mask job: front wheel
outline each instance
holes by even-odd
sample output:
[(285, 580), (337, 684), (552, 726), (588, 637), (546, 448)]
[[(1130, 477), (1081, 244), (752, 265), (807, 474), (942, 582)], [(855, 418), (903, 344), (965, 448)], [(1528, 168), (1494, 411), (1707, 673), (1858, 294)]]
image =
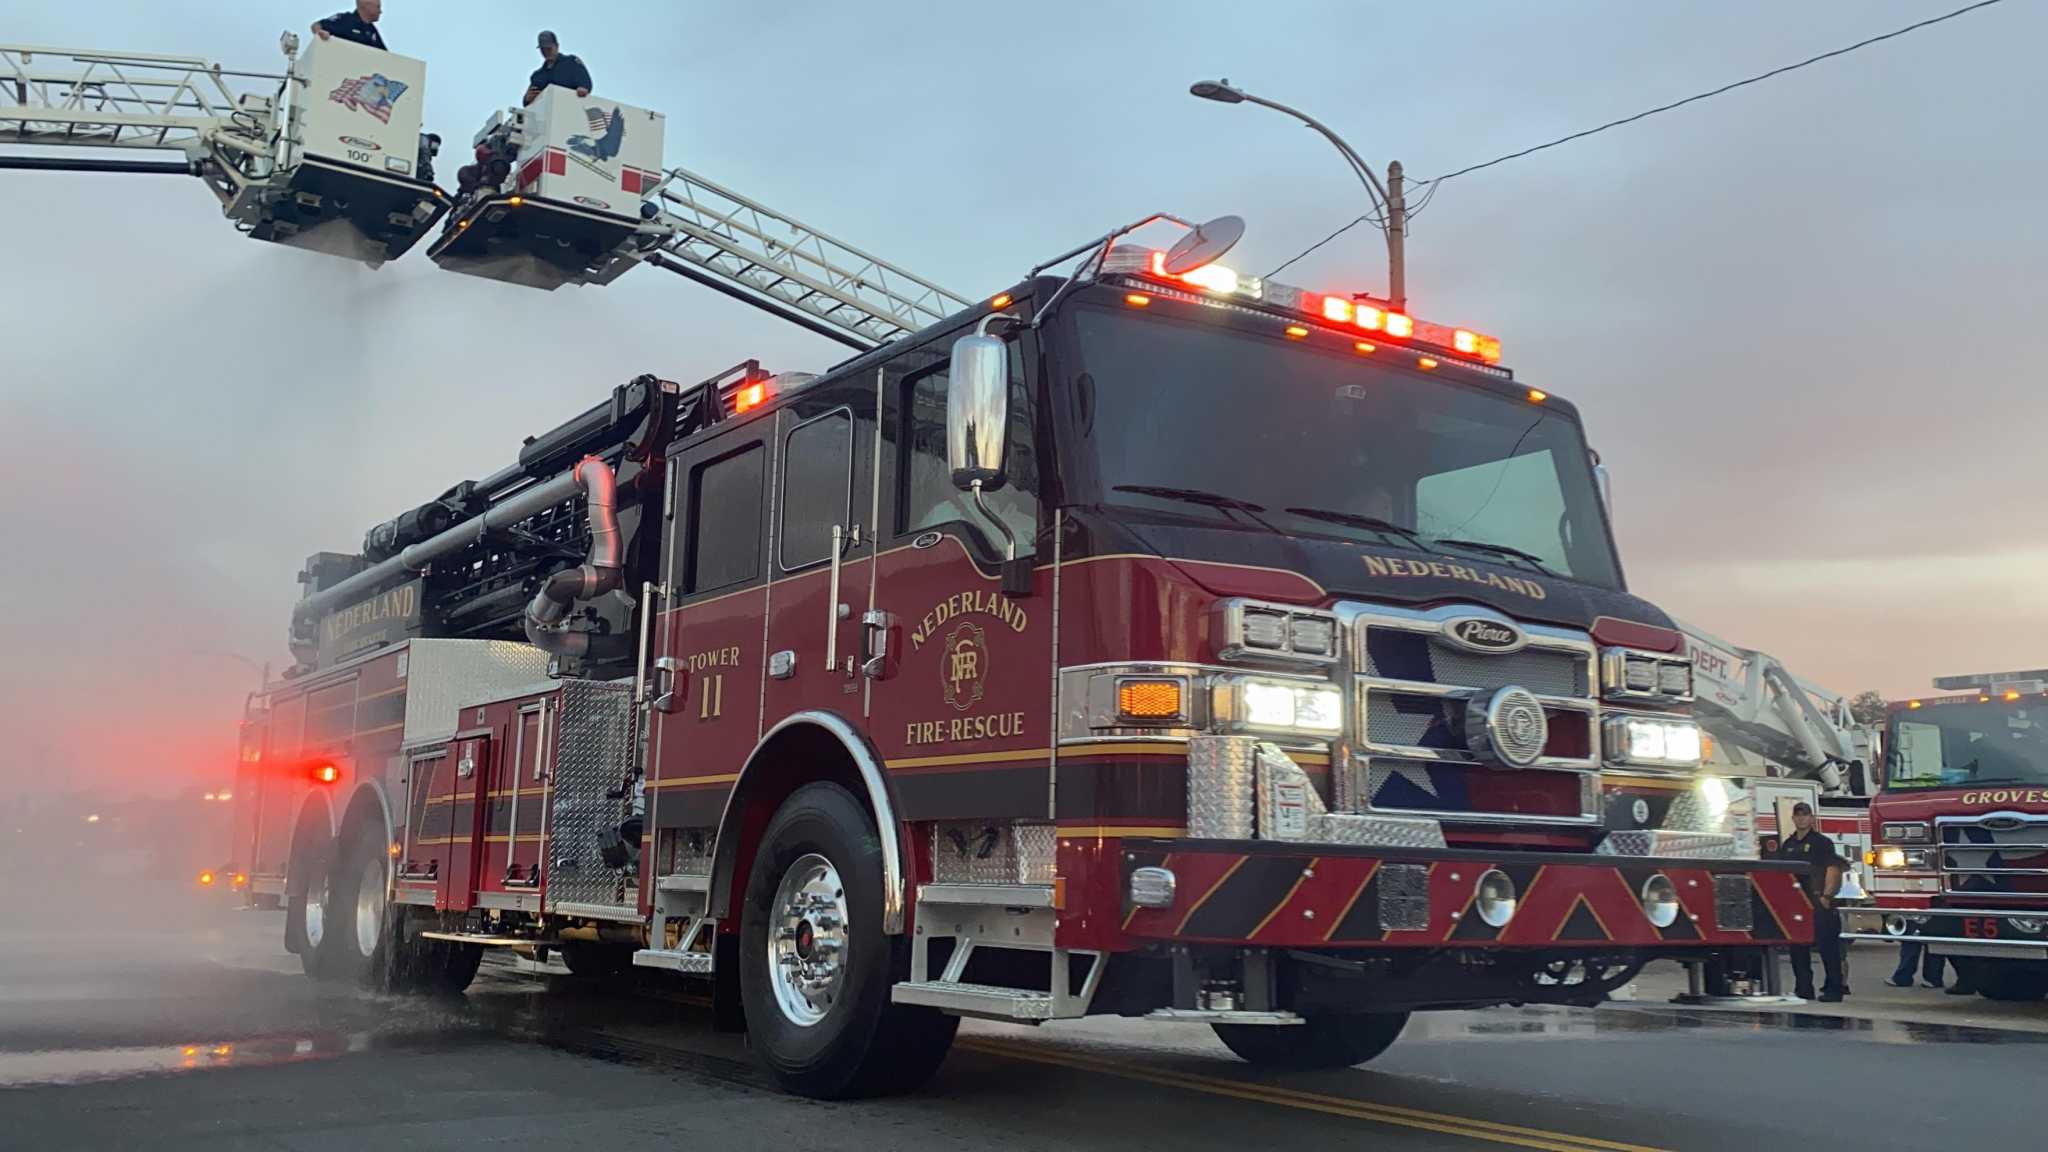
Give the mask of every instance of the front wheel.
[(1994, 963), (1980, 965), (1976, 978), (1977, 992), (1986, 999), (2004, 1002), (2034, 1002), (2048, 996), (2048, 973), (2034, 969)]
[(881, 850), (872, 821), (853, 795), (835, 784), (813, 783), (794, 792), (769, 822), (748, 878), (741, 919), (739, 978), (748, 1032), (758, 1058), (785, 1089), (809, 1097), (831, 1099), (892, 1094), (919, 1087), (941, 1064), (957, 1029), (958, 1019), (929, 1009), (891, 1004), (890, 987), (905, 962), (903, 943), (882, 932)]
[(1276, 1025), (1212, 1024), (1215, 1034), (1235, 1055), (1256, 1066), (1295, 1071), (1328, 1070), (1355, 1066), (1372, 1060), (1392, 1045), (1409, 1020), (1409, 1012), (1310, 1016), (1301, 1025)]

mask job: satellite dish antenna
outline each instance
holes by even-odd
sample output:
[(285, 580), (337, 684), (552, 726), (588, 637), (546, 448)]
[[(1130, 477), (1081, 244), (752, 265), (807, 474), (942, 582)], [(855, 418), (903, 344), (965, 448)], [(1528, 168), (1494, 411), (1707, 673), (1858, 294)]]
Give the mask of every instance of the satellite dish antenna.
[(1171, 276), (1184, 275), (1219, 259), (1241, 239), (1244, 231), (1244, 221), (1236, 215), (1225, 215), (1199, 225), (1178, 241), (1164, 256), (1162, 271)]

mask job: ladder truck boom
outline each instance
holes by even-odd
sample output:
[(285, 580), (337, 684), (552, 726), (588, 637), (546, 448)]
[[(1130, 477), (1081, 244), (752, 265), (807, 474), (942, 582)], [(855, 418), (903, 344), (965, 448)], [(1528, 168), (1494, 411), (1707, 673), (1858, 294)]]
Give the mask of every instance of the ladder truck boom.
[(1871, 732), (1857, 723), (1844, 697), (1796, 676), (1770, 654), (1733, 645), (1681, 621), (1698, 684), (1695, 710), (1705, 729), (1733, 760), (1742, 754), (1759, 759), (1767, 772), (1774, 766), (1783, 774), (1818, 780), (1826, 792), (1867, 797), (1875, 743)]
[[(239, 71), (196, 57), (0, 44), (0, 168), (96, 172), (190, 174), (202, 178), (240, 231), (259, 239), (360, 260), (374, 267), (405, 252), (448, 209), (445, 195), (433, 184), (431, 162), (439, 138), (420, 133), (425, 65), (417, 60), (343, 41), (318, 41), (300, 56), (295, 33), (280, 38), (288, 66), (284, 73)], [(176, 159), (107, 155), (111, 153), (175, 153)]]

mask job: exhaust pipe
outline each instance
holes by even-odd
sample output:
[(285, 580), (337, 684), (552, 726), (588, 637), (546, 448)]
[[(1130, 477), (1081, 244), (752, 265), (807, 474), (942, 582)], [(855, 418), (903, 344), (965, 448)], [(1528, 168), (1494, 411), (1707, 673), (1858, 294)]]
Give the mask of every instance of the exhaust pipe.
[(529, 643), (556, 657), (582, 658), (590, 651), (591, 634), (561, 626), (574, 603), (590, 600), (619, 588), (623, 581), (623, 545), (617, 517), (616, 478), (611, 468), (597, 457), (585, 457), (570, 473), (586, 497), (591, 544), (585, 564), (559, 570), (548, 577), (524, 611), (524, 629)]

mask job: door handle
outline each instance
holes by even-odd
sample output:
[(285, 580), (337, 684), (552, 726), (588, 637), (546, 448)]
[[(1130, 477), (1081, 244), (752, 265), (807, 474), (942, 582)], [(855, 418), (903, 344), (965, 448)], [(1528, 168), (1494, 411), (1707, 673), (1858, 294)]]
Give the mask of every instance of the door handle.
[(897, 620), (892, 613), (879, 610), (869, 610), (862, 616), (862, 674), (871, 679), (887, 679), (889, 658), (889, 635)]
[(661, 656), (654, 661), (657, 694), (650, 705), (653, 711), (671, 715), (679, 708), (687, 694), (687, 679), (680, 659), (672, 656)]

